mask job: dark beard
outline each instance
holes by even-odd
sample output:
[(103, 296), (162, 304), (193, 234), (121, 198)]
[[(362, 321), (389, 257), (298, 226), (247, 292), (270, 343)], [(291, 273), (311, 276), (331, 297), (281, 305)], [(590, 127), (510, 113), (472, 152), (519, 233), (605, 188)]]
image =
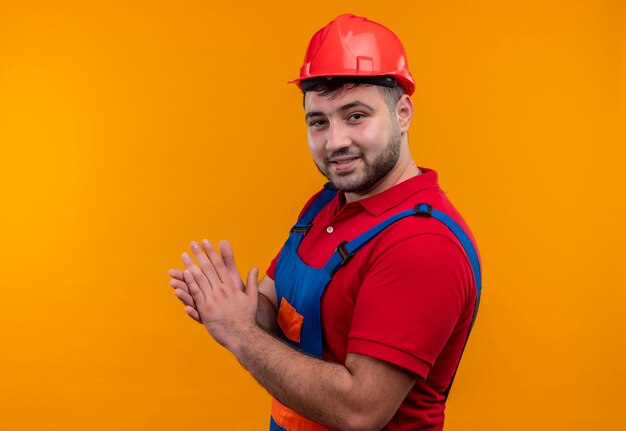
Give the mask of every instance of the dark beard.
[(329, 158), (351, 155), (361, 158), (364, 166), (364, 176), (350, 183), (344, 183), (340, 182), (341, 174), (334, 182), (328, 171), (324, 170), (317, 166), (321, 173), (333, 183), (337, 189), (345, 193), (365, 194), (386, 177), (389, 172), (395, 167), (399, 159), (401, 144), (401, 135), (398, 133), (393, 135), (384, 150), (370, 163), (364, 158), (362, 153), (356, 154), (351, 154), (350, 148), (344, 148), (333, 153), (324, 159), (325, 165), (329, 165)]

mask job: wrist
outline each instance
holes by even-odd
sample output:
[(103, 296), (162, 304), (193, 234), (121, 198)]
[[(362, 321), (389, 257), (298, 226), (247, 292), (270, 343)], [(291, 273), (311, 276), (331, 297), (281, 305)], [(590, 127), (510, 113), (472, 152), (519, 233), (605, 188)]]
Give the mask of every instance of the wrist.
[(242, 348), (255, 338), (255, 330), (262, 332), (254, 320), (249, 321), (229, 322), (219, 322), (213, 321), (204, 323), (205, 328), (212, 338), (236, 356), (239, 360), (242, 353)]
[(257, 325), (256, 321), (247, 321), (231, 327), (232, 331), (232, 335), (227, 338), (227, 342), (224, 346), (236, 357), (239, 362), (244, 363), (245, 351), (246, 347), (252, 346), (261, 335), (266, 333)]

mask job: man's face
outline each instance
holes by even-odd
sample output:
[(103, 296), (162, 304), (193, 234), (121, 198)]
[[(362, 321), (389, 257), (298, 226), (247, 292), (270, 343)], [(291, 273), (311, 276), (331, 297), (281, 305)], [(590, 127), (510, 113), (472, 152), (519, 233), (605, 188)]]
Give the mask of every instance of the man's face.
[(305, 115), (308, 131), (308, 143), (315, 162), (320, 172), (330, 180), (340, 191), (362, 195), (367, 194), (379, 185), (397, 165), (401, 150), (401, 131), (394, 111), (390, 110), (381, 91), (373, 86), (358, 86), (343, 91), (333, 99), (308, 91), (305, 96)]

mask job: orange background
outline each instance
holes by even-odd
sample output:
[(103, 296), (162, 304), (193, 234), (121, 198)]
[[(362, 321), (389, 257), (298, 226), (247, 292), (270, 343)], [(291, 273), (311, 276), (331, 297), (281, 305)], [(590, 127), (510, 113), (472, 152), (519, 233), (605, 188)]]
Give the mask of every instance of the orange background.
[(297, 74), (309, 36), (339, 13), (354, 12), (386, 24), (403, 39), (417, 84), (415, 117), (410, 140), (416, 163), (439, 170), (441, 183), (472, 227), (481, 247), (485, 279), (481, 312), (448, 404), (447, 430), (569, 430), (616, 429), (623, 420), (626, 309), (624, 156), (626, 107), (626, 3), (622, 1), (466, 1), (322, 2), (101, 1), (0, 2), (0, 188), (2, 229), (0, 307), (0, 430), (82, 430), (265, 429), (270, 399), (231, 355), (215, 344), (200, 326), (189, 321), (168, 285), (167, 268), (180, 265), (179, 256), (193, 238), (231, 239), (243, 272), (255, 264), (264, 269), (282, 243), (302, 204), (323, 182), (308, 155), (300, 93), (285, 82)]

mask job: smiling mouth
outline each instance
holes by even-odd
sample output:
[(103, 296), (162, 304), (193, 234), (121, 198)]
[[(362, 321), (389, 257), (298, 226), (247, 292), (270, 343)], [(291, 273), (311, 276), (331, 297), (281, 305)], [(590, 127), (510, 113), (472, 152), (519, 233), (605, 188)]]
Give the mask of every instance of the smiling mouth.
[(358, 159), (360, 157), (351, 157), (353, 158), (348, 158), (337, 160), (339, 159), (331, 160), (330, 163), (331, 163), (339, 165), (343, 165), (348, 164)]
[(361, 157), (357, 156), (343, 156), (345, 157), (340, 157), (329, 160), (328, 165), (328, 169), (336, 175), (343, 176), (350, 175), (354, 172)]

